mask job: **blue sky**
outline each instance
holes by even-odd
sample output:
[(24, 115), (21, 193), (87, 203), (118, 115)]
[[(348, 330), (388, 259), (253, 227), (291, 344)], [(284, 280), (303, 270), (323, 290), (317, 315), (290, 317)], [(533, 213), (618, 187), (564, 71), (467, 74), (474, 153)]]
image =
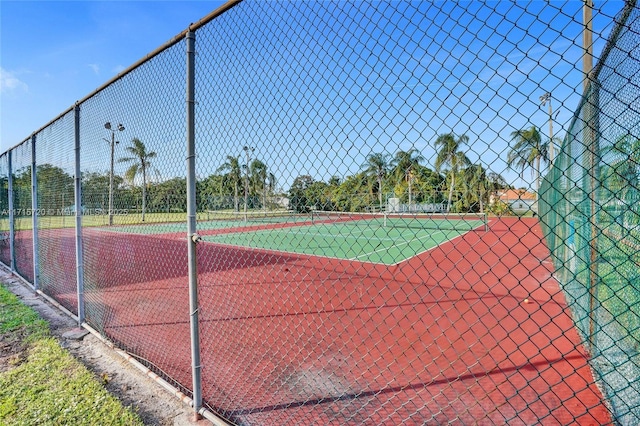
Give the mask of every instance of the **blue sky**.
[(0, 0), (0, 153), (19, 143), (65, 110), (128, 67), (221, 5), (224, 1), (20, 1)]
[[(369, 152), (418, 149), (432, 168), (435, 155), (433, 140), (442, 133), (468, 134), (470, 141), (467, 157), (502, 175), (515, 186), (530, 186), (530, 173), (523, 175), (505, 166), (511, 131), (535, 125), (546, 131), (548, 115), (537, 98), (548, 90), (553, 94), (555, 136), (563, 136), (579, 102), (581, 90), (581, 0), (565, 2), (424, 2), (418, 7), (429, 17), (414, 27), (397, 2), (371, 20), (376, 37), (362, 40), (360, 24), (368, 19), (355, 3), (334, 8), (327, 2), (315, 2), (309, 9), (292, 0), (281, 7), (248, 1), (199, 35), (200, 49), (197, 62), (207, 78), (198, 83), (198, 109), (205, 113), (199, 122), (200, 178), (212, 173), (231, 155), (242, 154), (242, 146), (256, 146), (255, 157), (264, 161), (279, 178), (279, 186), (286, 191), (294, 177), (307, 173), (320, 180), (357, 173)], [(110, 79), (225, 2), (181, 1), (1, 1), (0, 5), (1, 27), (1, 152), (17, 144)], [(133, 101), (122, 84), (115, 88), (112, 96), (125, 96), (133, 104), (113, 103), (111, 111), (127, 120), (122, 140), (140, 137), (165, 160), (162, 179), (183, 173), (181, 130), (159, 132), (158, 123), (144, 122), (147, 116), (178, 116), (167, 107), (153, 115)], [(594, 52), (598, 56), (611, 29), (612, 17), (623, 7), (623, 1), (596, 2)], [(95, 143), (102, 144), (104, 114), (87, 120)], [(152, 106), (162, 105), (162, 94), (153, 95), (145, 93)], [(96, 156), (97, 167), (104, 166), (104, 158)], [(170, 87), (155, 87), (166, 94)], [(304, 23), (287, 27), (294, 20)]]
[[(224, 61), (226, 73), (220, 73), (217, 96), (232, 102), (232, 108), (225, 102), (214, 104), (207, 118), (212, 140), (218, 140), (217, 152), (240, 154), (240, 147), (255, 144), (257, 158), (283, 159), (287, 161), (268, 161), (269, 167), (280, 167), (275, 173), (286, 190), (294, 177), (304, 174), (326, 181), (332, 174), (343, 177), (357, 173), (369, 153), (415, 149), (422, 154), (428, 167), (435, 167), (434, 141), (439, 134), (452, 132), (469, 136), (469, 146), (464, 148), (470, 160), (504, 176), (510, 184), (532, 188), (531, 174), (508, 169), (505, 162), (512, 132), (535, 125), (547, 134), (548, 109), (540, 105), (539, 97), (547, 91), (553, 94), (554, 136), (564, 136), (582, 94), (582, 2), (440, 2), (378, 3), (375, 11), (350, 2), (337, 8), (319, 2), (301, 12), (296, 1), (274, 11), (265, 6), (250, 14), (251, 24), (231, 32), (213, 30), (221, 52), (232, 52)], [(594, 26), (595, 54), (601, 52), (614, 15), (624, 6), (622, 2), (597, 3)], [(298, 23), (276, 38), (260, 28), (270, 28), (279, 20)], [(253, 49), (239, 62), (234, 53), (245, 50), (248, 43)], [(361, 37), (368, 32), (374, 37)]]

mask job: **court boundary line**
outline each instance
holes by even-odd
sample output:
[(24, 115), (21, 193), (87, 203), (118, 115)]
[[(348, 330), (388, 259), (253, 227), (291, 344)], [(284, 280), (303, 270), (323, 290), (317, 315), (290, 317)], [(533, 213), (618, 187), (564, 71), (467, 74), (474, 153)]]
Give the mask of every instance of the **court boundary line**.
[[(417, 257), (429, 252), (444, 244), (451, 242), (458, 238), (461, 238), (467, 234), (468, 232), (480, 230), (478, 229), (485, 226), (486, 225), (481, 225), (460, 235), (454, 237), (446, 241), (444, 241), (436, 246), (416, 254), (414, 257)], [(481, 230), (486, 233), (490, 232), (489, 229), (489, 225), (490, 221), (488, 219), (486, 226), (486, 230)], [(394, 267), (398, 265), (403, 262), (399, 262), (401, 263), (394, 264)]]
[[(488, 233), (489, 225), (494, 220), (490, 219), (486, 223), (465, 231), (463, 233), (442, 241), (427, 249), (416, 253), (412, 256), (394, 263), (385, 263), (358, 259), (362, 256), (368, 256), (379, 251), (388, 250), (390, 247), (378, 249), (371, 252), (364, 253), (356, 257), (348, 258), (339, 257), (322, 254), (314, 254), (295, 252), (271, 248), (255, 247), (211, 241), (203, 238), (202, 242), (230, 248), (238, 248), (246, 250), (259, 251), (272, 254), (282, 254), (299, 256), (303, 256), (309, 258), (322, 258), (340, 261), (388, 267), (397, 267), (402, 264), (436, 249), (441, 246), (462, 237), (470, 232), (483, 230)], [(274, 232), (280, 232), (287, 234), (299, 235), (304, 233), (296, 229), (298, 226), (290, 227), (278, 227), (270, 229), (265, 229), (249, 230), (249, 232), (243, 232), (243, 228), (219, 228), (224, 231), (238, 229), (238, 232), (224, 232), (205, 235), (205, 238), (215, 238), (219, 236), (234, 234), (239, 233), (264, 234)], [(102, 227), (93, 228), (94, 231), (105, 232), (109, 234), (122, 234), (146, 236), (152, 237), (171, 236), (182, 235), (180, 231), (147, 234), (134, 232), (122, 232), (117, 229), (113, 229)], [(117, 228), (132, 226), (152, 227), (156, 226), (160, 227), (164, 225), (173, 224), (178, 222), (172, 222), (168, 223), (141, 224), (131, 225), (121, 225)], [(415, 240), (421, 240), (432, 235), (432, 233), (425, 236), (403, 241), (405, 242), (400, 245), (406, 245)], [(361, 237), (349, 235), (344, 238), (349, 238), (357, 240), (371, 237)], [(340, 237), (332, 234), (319, 234), (313, 234), (325, 237)], [(395, 246), (395, 238), (378, 238), (382, 241), (393, 241)], [(322, 224), (302, 224), (303, 227), (312, 226)], [(442, 234), (446, 233), (441, 229), (435, 230)], [(262, 224), (256, 224), (256, 226), (262, 226)], [(249, 226), (245, 228), (250, 228), (255, 226)], [(207, 229), (202, 231), (211, 231)]]
[[(359, 257), (364, 256), (368, 256), (374, 253), (385, 250), (389, 250), (391, 248), (380, 248), (372, 252), (368, 252), (360, 255), (354, 258), (349, 258), (346, 260), (353, 261), (359, 261)], [(414, 238), (414, 239), (406, 241), (402, 244), (407, 245), (416, 240), (420, 241), (425, 238), (432, 236), (434, 234), (428, 234), (423, 237)], [(418, 255), (418, 252), (412, 256), (400, 262), (397, 262), (391, 265), (396, 265), (406, 261)], [(438, 243), (434, 246), (426, 251), (433, 249), (443, 243), (450, 241), (449, 239)], [(442, 230), (438, 230), (437, 233), (446, 234)]]
[[(320, 254), (313, 254), (293, 252), (284, 250), (245, 246), (219, 242), (211, 241), (204, 239), (200, 242), (230, 248), (241, 249), (265, 252), (271, 254), (282, 254), (300, 256), (308, 258), (322, 258), (354, 263), (367, 264), (378, 266), (391, 267), (396, 267), (412, 259), (434, 250), (444, 244), (450, 243), (456, 239), (464, 236), (469, 232), (477, 230), (485, 225), (480, 225), (480, 226), (465, 232), (452, 238), (445, 240), (438, 244), (428, 249), (418, 253), (410, 257), (395, 263), (385, 263), (370, 261), (360, 260), (356, 258), (342, 258)], [(257, 232), (266, 231), (273, 231), (268, 229), (266, 230), (260, 230)], [(205, 237), (214, 237), (217, 235), (208, 235)]]
[[(386, 263), (370, 261), (366, 261), (355, 258), (347, 258), (337, 257), (319, 254), (314, 254), (294, 252), (284, 250), (261, 248), (263, 247), (254, 247), (203, 240), (205, 242), (222, 245), (228, 247), (232, 247), (269, 252), (276, 253), (282, 253), (298, 255), (302, 255), (308, 257), (314, 257), (332, 259), (340, 261), (355, 262), (366, 264), (379, 265), (388, 267), (399, 265), (425, 252), (417, 253), (410, 257), (404, 259), (399, 262), (391, 263), (392, 264)], [(264, 234), (268, 232), (283, 232), (286, 234), (290, 234), (299, 235), (304, 233), (297, 231), (289, 231), (289, 228), (277, 228), (273, 229), (264, 229), (254, 232), (254, 234)], [(448, 239), (441, 242), (432, 247), (427, 251), (432, 250), (439, 246), (439, 245), (450, 241), (453, 239)], [(340, 235), (327, 234), (314, 234), (329, 237), (338, 238)], [(225, 233), (225, 234), (208, 235), (207, 238), (212, 237), (214, 238), (219, 235), (229, 235)], [(353, 239), (357, 239), (368, 238), (366, 237), (350, 237)], [(395, 239), (387, 238), (382, 240), (394, 241)], [(454, 239), (462, 235), (456, 235)], [(287, 229), (287, 231), (283, 231), (280, 229)], [(438, 230), (439, 232), (443, 232), (442, 230)]]

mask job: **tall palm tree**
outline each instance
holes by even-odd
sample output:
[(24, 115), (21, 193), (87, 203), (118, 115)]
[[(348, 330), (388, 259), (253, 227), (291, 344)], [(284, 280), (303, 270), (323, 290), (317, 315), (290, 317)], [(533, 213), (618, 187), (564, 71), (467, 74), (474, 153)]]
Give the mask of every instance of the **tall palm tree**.
[(438, 136), (434, 144), (437, 149), (439, 148), (436, 158), (435, 165), (436, 171), (439, 173), (443, 165), (448, 165), (450, 169), (450, 184), (448, 197), (447, 212), (450, 211), (455, 183), (455, 178), (460, 167), (470, 165), (470, 161), (460, 149), (461, 146), (467, 144), (469, 140), (468, 136), (464, 135), (457, 138), (453, 133), (446, 133)]
[(511, 136), (515, 144), (507, 156), (507, 165), (510, 167), (514, 166), (521, 169), (523, 173), (526, 168), (532, 168), (532, 172), (536, 183), (536, 198), (538, 198), (541, 164), (549, 161), (549, 151), (548, 153), (549, 141), (543, 141), (540, 132), (534, 125), (529, 128), (512, 132)]
[(391, 163), (392, 167), (392, 174), (398, 181), (405, 179), (408, 185), (409, 204), (412, 204), (412, 184), (413, 178), (422, 161), (424, 161), (424, 157), (415, 149), (413, 148), (408, 151), (398, 151), (395, 155)]
[(241, 169), (239, 161), (239, 157), (236, 157), (228, 155), (227, 158), (227, 162), (225, 163), (216, 170), (219, 172), (228, 172), (226, 176), (227, 181), (232, 181), (234, 188), (234, 211), (239, 212), (238, 186), (241, 179)]
[(362, 167), (366, 167), (364, 171), (370, 180), (374, 178), (377, 182), (378, 196), (380, 209), (382, 212), (383, 206), (383, 179), (387, 176), (389, 167), (389, 155), (384, 153), (373, 153), (366, 156), (366, 161)]
[(144, 143), (139, 138), (133, 138), (131, 146), (126, 147), (126, 151), (132, 156), (128, 157), (123, 157), (118, 160), (119, 163), (132, 163), (125, 173), (125, 178), (133, 184), (135, 177), (140, 173), (142, 177), (142, 221), (145, 222), (146, 204), (147, 174), (151, 171), (152, 167), (151, 160), (157, 157), (156, 152), (152, 151), (148, 152)]

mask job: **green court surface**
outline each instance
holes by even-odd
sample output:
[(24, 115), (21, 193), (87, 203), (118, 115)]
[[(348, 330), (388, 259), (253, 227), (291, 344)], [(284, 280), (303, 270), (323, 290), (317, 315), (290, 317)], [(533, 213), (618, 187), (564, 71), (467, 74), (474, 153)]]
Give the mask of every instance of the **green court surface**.
[[(218, 230), (228, 230), (233, 232), (202, 236), (204, 241), (221, 244), (248, 248), (327, 257), (345, 260), (367, 262), (391, 265), (399, 263), (475, 229), (483, 230), (487, 222), (481, 220), (468, 219), (460, 220), (413, 218), (388, 218), (360, 215), (318, 219), (313, 223), (310, 216), (250, 217), (245, 221), (241, 216), (220, 220), (198, 221), (197, 231)], [(106, 232), (153, 235), (175, 233), (187, 233), (186, 225), (183, 221), (174, 223), (161, 223), (126, 225), (97, 228), (101, 231)], [(267, 229), (270, 225), (275, 227)]]
[(390, 265), (397, 264), (414, 256), (455, 238), (473, 229), (484, 229), (485, 223), (481, 220), (468, 220), (458, 229), (448, 221), (429, 220), (425, 221), (399, 221), (376, 219), (311, 224), (306, 226), (284, 227), (251, 231), (245, 229), (241, 232), (202, 236), (203, 240), (207, 242), (251, 248), (328, 257), (346, 260), (368, 262)]
[[(228, 218), (199, 221), (197, 221), (197, 231), (210, 230), (217, 230), (239, 228), (248, 228), (273, 224), (292, 224), (306, 222), (311, 222), (310, 216), (306, 215), (297, 216), (293, 215), (283, 216), (267, 216), (261, 217), (255, 216), (249, 216), (246, 220), (242, 217), (242, 213)], [(111, 232), (141, 234), (160, 234), (182, 232), (186, 234), (187, 227), (185, 222), (173, 222), (171, 223), (155, 223), (143, 224), (121, 225), (98, 228), (102, 231)]]
[(125, 225), (121, 225), (106, 227), (94, 228), (97, 230), (105, 232), (141, 234), (162, 234), (182, 232), (186, 235), (187, 227), (183, 221), (179, 223), (159, 223), (147, 224)]

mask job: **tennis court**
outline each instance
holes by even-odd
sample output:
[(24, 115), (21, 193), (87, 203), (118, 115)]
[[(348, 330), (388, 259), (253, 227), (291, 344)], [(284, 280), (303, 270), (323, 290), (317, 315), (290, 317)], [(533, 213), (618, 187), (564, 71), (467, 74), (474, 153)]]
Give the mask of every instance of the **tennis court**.
[[(439, 215), (363, 213), (313, 212), (308, 214), (250, 215), (245, 218), (242, 214), (198, 222), (197, 228), (205, 242), (238, 247), (316, 256), (345, 260), (391, 265), (397, 264), (470, 232), (484, 232), (488, 221), (484, 215)], [(145, 225), (127, 225), (98, 229), (102, 232), (155, 235), (185, 234), (187, 229), (184, 223), (156, 223)]]
[[(169, 384), (196, 412), (214, 415), (238, 425), (640, 424), (640, 316), (639, 231), (640, 117), (637, 107), (639, 2), (246, 2), (230, 0), (194, 23), (45, 124), (0, 155), (1, 262), (70, 311), (78, 319)], [(491, 220), (473, 213), (490, 211)]]
[[(212, 212), (209, 214), (203, 214), (203, 219), (199, 220), (197, 225), (198, 231), (207, 231), (230, 230), (237, 231), (246, 228), (253, 228), (267, 226), (285, 225), (285, 226), (297, 224), (311, 223), (312, 219), (310, 214), (298, 214), (290, 212), (251, 212), (247, 214), (237, 212), (229, 213)], [(109, 232), (139, 234), (160, 234), (183, 233), (186, 235), (187, 227), (185, 221), (179, 222), (167, 222), (143, 224), (121, 225), (108, 227), (94, 228), (105, 232)]]
[[(551, 273), (550, 264), (538, 261), (549, 256), (536, 220), (490, 218), (488, 232), (479, 227), (453, 230), (449, 240), (444, 240), (444, 229), (427, 228), (454, 224), (406, 221), (394, 224), (393, 220), (353, 214), (336, 218), (315, 216), (312, 222), (269, 224), (269, 229), (249, 227), (240, 220), (236, 228), (216, 231), (214, 222), (204, 240), (232, 239), (234, 244), (204, 243), (198, 246), (198, 274), (201, 309), (202, 362), (206, 367), (204, 394), (213, 410), (222, 411), (240, 424), (275, 424), (287, 418), (315, 419), (317, 424), (336, 424), (354, 403), (360, 416), (378, 424), (398, 424), (409, 414), (425, 424), (437, 408), (443, 419), (457, 416), (470, 425), (488, 417), (494, 424), (515, 416), (530, 424), (542, 417), (564, 422), (607, 424), (611, 420), (591, 376), (586, 356), (565, 309), (566, 303)], [(158, 360), (155, 365), (182, 383), (190, 381), (188, 340), (186, 247), (184, 231), (162, 234), (159, 230), (179, 230), (180, 223), (85, 229), (84, 243), (96, 249), (85, 257), (87, 318), (101, 324), (103, 334), (144, 358)], [(337, 239), (354, 238), (341, 245), (362, 251), (367, 239), (381, 245), (395, 234), (422, 240), (422, 252), (395, 266), (264, 250), (255, 241), (302, 252), (293, 235), (306, 244), (319, 233), (334, 233)], [(73, 243), (73, 234), (66, 229), (41, 231), (40, 244), (53, 250)], [(49, 253), (40, 266), (68, 284), (75, 268), (71, 261), (61, 264)], [(76, 288), (48, 288), (64, 306), (75, 308)], [(388, 412), (385, 408), (391, 401), (412, 408), (399, 412)], [(331, 336), (328, 344), (316, 342), (322, 329)], [(441, 243), (426, 251), (426, 235)], [(233, 355), (243, 349), (246, 355), (232, 362)], [(166, 357), (168, 347), (177, 348), (171, 357)], [(40, 276), (45, 287), (53, 279)], [(248, 240), (252, 247), (239, 246)]]
[(247, 232), (246, 228), (240, 228), (242, 232), (205, 235), (202, 239), (207, 242), (249, 248), (335, 258), (345, 260), (393, 265), (404, 261), (473, 230), (484, 230), (486, 222), (479, 216), (435, 217), (427, 215), (416, 215), (350, 214), (331, 212), (313, 213), (311, 223), (288, 227), (264, 228)]

